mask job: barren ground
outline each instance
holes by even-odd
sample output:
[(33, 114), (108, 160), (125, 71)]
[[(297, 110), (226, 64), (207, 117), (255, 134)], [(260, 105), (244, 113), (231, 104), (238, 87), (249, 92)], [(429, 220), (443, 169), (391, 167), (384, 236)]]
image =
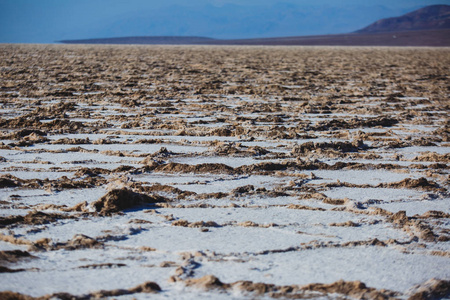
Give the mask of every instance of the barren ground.
[(448, 297), (450, 292), (449, 111), (449, 78), (450, 52), (448, 48), (381, 48), (112, 46), (56, 45), (0, 45), (0, 299), (87, 299), (96, 297), (174, 299), (288, 299), (397, 298), (426, 299)]

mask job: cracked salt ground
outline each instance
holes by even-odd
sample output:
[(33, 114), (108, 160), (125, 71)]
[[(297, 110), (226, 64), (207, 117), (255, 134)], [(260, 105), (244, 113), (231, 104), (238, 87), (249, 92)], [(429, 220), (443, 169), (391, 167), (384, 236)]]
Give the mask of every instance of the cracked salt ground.
[(313, 171), (318, 179), (313, 181), (314, 184), (319, 184), (339, 181), (354, 184), (363, 184), (376, 185), (385, 182), (393, 182), (400, 181), (406, 178), (416, 178), (420, 177), (420, 174), (407, 174), (398, 173), (390, 171), (378, 170), (348, 170), (344, 172), (340, 171), (316, 170), (318, 171)]
[(277, 160), (273, 160), (271, 159), (265, 160), (248, 158), (244, 158), (234, 157), (231, 160), (230, 157), (219, 157), (215, 156), (211, 157), (207, 157), (201, 156), (202, 157), (176, 158), (170, 159), (171, 162), (181, 163), (195, 165), (201, 163), (222, 163), (234, 168), (242, 166), (256, 164), (262, 162), (262, 161), (267, 162), (277, 162)]
[(103, 167), (114, 166), (122, 164), (136, 164), (143, 158), (137, 157), (120, 157), (97, 153), (69, 152), (62, 153), (38, 152), (25, 151), (23, 152), (18, 152), (12, 155), (8, 153), (2, 156), (10, 162), (10, 166), (16, 166), (29, 165), (41, 168), (51, 168), (58, 167), (60, 168), (84, 165), (99, 165)]
[[(273, 249), (279, 247), (289, 247), (314, 240), (350, 241), (354, 239), (362, 240), (372, 238), (385, 239), (394, 238), (400, 240), (408, 240), (408, 236), (383, 223), (379, 218), (355, 217), (351, 213), (345, 214), (327, 212), (316, 212), (312, 215), (306, 211), (294, 211), (290, 213), (284, 209), (269, 209), (269, 212), (275, 210), (275, 214), (271, 214), (269, 220), (279, 221), (278, 223), (270, 224), (264, 222), (267, 218), (266, 211), (262, 209), (195, 209), (178, 209), (156, 210), (160, 216), (170, 216), (170, 219), (175, 219), (170, 226), (170, 222), (161, 223), (152, 218), (154, 223), (150, 225), (142, 225), (143, 230), (118, 243), (126, 245), (141, 244), (150, 245), (155, 248), (173, 251), (195, 251), (205, 249), (222, 252), (253, 251), (257, 249)], [(214, 219), (212, 227), (206, 226), (209, 232), (202, 232), (195, 228), (186, 228), (177, 226), (189, 226), (188, 224), (202, 221), (207, 222)], [(361, 228), (357, 227), (342, 228), (338, 227), (328, 227), (329, 223), (343, 224), (351, 220), (356, 224), (361, 224)], [(106, 225), (111, 223), (97, 222), (96, 228), (99, 229)], [(82, 228), (89, 227), (78, 223), (77, 230), (84, 232)], [(185, 225), (178, 220), (187, 220)], [(316, 217), (321, 213), (323, 219)], [(121, 223), (118, 218), (115, 223)], [(67, 229), (61, 228), (64, 233)], [(44, 235), (52, 232), (43, 232)], [(167, 236), (171, 237), (169, 243)], [(259, 241), (263, 236), (264, 240)]]
[(338, 187), (323, 191), (323, 194), (331, 198), (347, 198), (363, 203), (368, 202), (369, 205), (371, 201), (374, 204), (381, 203), (385, 202), (386, 203), (398, 201), (402, 200), (406, 202), (410, 200), (415, 200), (426, 195), (424, 192), (415, 190), (401, 189), (375, 188), (368, 188), (346, 187)]
[(64, 176), (69, 177), (73, 176), (75, 172), (67, 172), (59, 170), (39, 170), (39, 168), (35, 169), (33, 169), (19, 168), (22, 170), (15, 171), (11, 170), (7, 171), (0, 171), (0, 175), (5, 175), (9, 174), (16, 177), (27, 180), (28, 179), (44, 179), (55, 180), (59, 178)]
[(313, 211), (297, 209), (288, 209), (284, 207), (253, 208), (231, 208), (227, 209), (207, 208), (200, 208), (180, 209), (176, 208), (166, 209), (159, 209), (158, 212), (165, 214), (169, 214), (181, 219), (186, 219), (191, 222), (200, 221), (202, 217), (206, 219), (203, 221), (213, 221), (219, 224), (235, 221), (238, 222), (252, 221), (258, 224), (289, 224), (294, 223), (299, 225), (316, 224), (326, 224), (334, 222), (338, 223), (347, 221), (347, 220), (359, 217), (349, 212), (325, 211)]
[(432, 257), (420, 254), (406, 254), (394, 248), (389, 247), (385, 248), (363, 246), (350, 249), (332, 248), (322, 248), (304, 251), (262, 255), (249, 255), (244, 257), (243, 261), (231, 259), (215, 261), (215, 257), (206, 257), (201, 260), (201, 265), (196, 271), (198, 277), (214, 272), (223, 282), (232, 282), (240, 280), (251, 280), (257, 282), (273, 283), (278, 285), (305, 284), (312, 282), (332, 283), (341, 279), (348, 281), (360, 280), (370, 286), (381, 289), (388, 289), (396, 291), (405, 292), (411, 287), (433, 277), (440, 276), (446, 277), (450, 276), (450, 270), (443, 267), (448, 264), (448, 258), (442, 257)]
[[(375, 207), (379, 207), (395, 213), (396, 212), (404, 210), (408, 216), (412, 216), (417, 214), (420, 215), (425, 213), (428, 211), (450, 211), (450, 204), (448, 198), (442, 199), (422, 199), (414, 201), (399, 201), (387, 203), (381, 203), (373, 205)], [(446, 227), (450, 230), (450, 225)]]
[[(29, 207), (43, 206), (52, 204), (57, 205), (64, 205), (68, 207), (71, 207), (83, 201), (90, 203), (98, 199), (106, 193), (106, 187), (99, 187), (101, 188), (83, 189), (77, 189), (58, 191), (46, 191), (34, 189), (22, 190), (24, 189), (4, 189), (0, 190), (0, 199), (11, 201), (15, 204), (25, 207), (23, 210), (25, 215), (28, 211)], [(11, 211), (8, 208), (0, 206), (0, 214), (8, 215)]]
[(150, 185), (153, 184), (170, 185), (184, 191), (190, 191), (198, 193), (223, 192), (230, 192), (234, 189), (244, 185), (254, 184), (257, 187), (261, 186), (270, 187), (283, 183), (286, 179), (281, 178), (253, 175), (255, 176), (221, 175), (210, 174), (204, 175), (176, 175), (160, 173), (154, 173), (150, 174), (134, 175), (129, 176), (132, 180)]
[[(81, 234), (104, 240), (125, 240), (129, 238), (133, 235), (137, 235), (149, 230), (158, 225), (145, 225), (162, 221), (157, 216), (141, 213), (133, 213), (132, 215), (122, 216), (118, 216), (107, 218), (91, 218), (83, 220), (78, 219), (74, 220), (61, 220), (55, 223), (51, 226), (45, 225), (31, 233), (27, 227), (12, 230), (16, 236), (26, 237), (33, 242), (42, 238), (51, 237), (57, 242), (69, 240), (76, 234)], [(142, 245), (152, 246), (152, 245), (143, 243)], [(164, 223), (158, 226), (164, 227)]]
[[(450, 218), (448, 173), (449, 153), (447, 89), (443, 83), (450, 58), (446, 49), (307, 48), (136, 47), (107, 46), (103, 47), (70, 46), (0, 45), (2, 70), (0, 100), (3, 106), (0, 124), (0, 298), (8, 295), (5, 290), (46, 299), (68, 297), (131, 299), (251, 299), (296, 298), (333, 299), (346, 298), (373, 299), (450, 296), (449, 285), (449, 238)], [(39, 79), (29, 82), (35, 70), (29, 66), (40, 66)]]
[[(179, 153), (183, 154), (188, 153), (202, 152), (207, 150), (207, 147), (197, 146), (189, 146), (185, 145), (183, 146), (160, 143), (156, 144), (106, 144), (102, 145), (90, 144), (83, 144), (77, 145), (82, 148), (86, 150), (92, 151), (96, 150), (100, 152), (103, 151), (122, 151), (127, 152), (133, 154), (152, 154), (158, 151), (163, 147), (167, 149), (170, 152)], [(76, 145), (37, 145), (29, 149), (32, 150), (36, 149), (44, 150), (66, 150), (75, 147)]]
[[(384, 156), (383, 159), (377, 159), (376, 162), (377, 164), (384, 165), (390, 164), (397, 165), (403, 167), (416, 167), (411, 169), (414, 170), (419, 171), (418, 166), (424, 166), (426, 167), (435, 164), (435, 162), (411, 161), (401, 161), (397, 160), (393, 157), (392, 153), (386, 153), (384, 154), (378, 153), (382, 156)], [(350, 162), (365, 164), (374, 164), (374, 160), (372, 159), (342, 159), (338, 160), (336, 159), (334, 160), (330, 160), (326, 162), (331, 163), (336, 162), (338, 161), (351, 163)]]
[(15, 250), (25, 251), (28, 249), (28, 245), (22, 245), (12, 244), (8, 242), (0, 241), (0, 251), (17, 251)]
[(245, 207), (264, 208), (274, 206), (288, 206), (292, 204), (302, 205), (307, 207), (318, 208), (322, 208), (326, 210), (335, 208), (335, 205), (322, 202), (320, 199), (301, 199), (297, 196), (294, 197), (290, 196), (259, 195), (254, 196), (246, 195), (247, 196), (233, 197), (226, 197), (218, 199), (213, 197), (199, 200), (191, 200), (186, 204), (190, 207), (230, 207)]
[(66, 292), (73, 294), (82, 294), (87, 291), (108, 290), (119, 288), (129, 288), (147, 281), (158, 281), (162, 278), (169, 278), (177, 265), (179, 255), (156, 251), (144, 251), (137, 249), (125, 249), (108, 246), (104, 249), (90, 249), (71, 251), (61, 250), (36, 254), (38, 258), (17, 264), (18, 268), (30, 269), (30, 271), (11, 274), (0, 274), (3, 289), (15, 290), (19, 288), (29, 295), (38, 297), (47, 294)]
[(207, 193), (212, 191), (217, 192), (231, 192), (232, 190), (242, 186), (249, 185), (254, 185), (255, 188), (262, 187), (271, 188), (278, 185), (282, 184), (287, 179), (276, 178), (278, 177), (262, 176), (244, 176), (222, 177), (215, 178), (210, 176), (206, 177), (206, 175), (202, 181), (202, 177), (192, 178), (192, 180), (187, 182), (185, 184), (177, 183), (173, 185), (183, 190), (191, 191), (199, 193)]
[(396, 189), (374, 188), (352, 188), (341, 187), (337, 188), (333, 188), (322, 193), (331, 198), (342, 198), (346, 197), (356, 202), (360, 205), (366, 207), (377, 207), (382, 208), (394, 213), (402, 210), (406, 211), (407, 215), (411, 216), (416, 214), (420, 215), (430, 210), (441, 211), (450, 211), (450, 204), (447, 198), (441, 198), (435, 194), (416, 190)]
[(198, 229), (187, 228), (175, 226), (176, 227), (155, 227), (151, 229), (151, 233), (133, 236), (126, 240), (117, 243), (121, 246), (130, 246), (137, 243), (149, 244), (162, 250), (169, 251), (193, 251), (206, 250), (218, 252), (233, 253), (251, 252), (258, 251), (262, 249), (287, 248), (302, 242), (309, 242), (318, 238), (315, 236), (304, 236), (298, 235), (293, 231), (285, 231), (273, 230), (265, 228), (251, 228), (233, 227), (229, 226), (221, 228), (212, 228), (207, 232), (203, 232)]

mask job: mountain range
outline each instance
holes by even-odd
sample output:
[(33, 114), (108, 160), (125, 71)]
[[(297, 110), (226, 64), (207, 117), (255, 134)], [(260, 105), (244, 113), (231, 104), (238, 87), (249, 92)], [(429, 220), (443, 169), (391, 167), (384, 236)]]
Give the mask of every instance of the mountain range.
[(432, 5), (412, 12), (399, 17), (382, 19), (356, 32), (361, 33), (385, 32), (419, 30), (427, 30), (450, 29), (450, 5)]
[(203, 45), (341, 45), (346, 46), (357, 45), (364, 46), (450, 46), (450, 5), (432, 5), (414, 11), (398, 17), (381, 19), (363, 28), (350, 33), (344, 34), (282, 37), (242, 39), (216, 39), (204, 37), (190, 36), (146, 36), (69, 40), (60, 41), (61, 43), (106, 44), (180, 44)]

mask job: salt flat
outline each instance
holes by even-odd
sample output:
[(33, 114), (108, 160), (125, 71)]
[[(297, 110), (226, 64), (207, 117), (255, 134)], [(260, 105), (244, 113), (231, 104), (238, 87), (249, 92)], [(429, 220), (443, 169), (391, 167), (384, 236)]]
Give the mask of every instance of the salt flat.
[(0, 298), (23, 299), (77, 298), (156, 299), (344, 299), (424, 299), (450, 297), (449, 104), (448, 100), (450, 53), (447, 48), (269, 47), (27, 45), (0, 45)]

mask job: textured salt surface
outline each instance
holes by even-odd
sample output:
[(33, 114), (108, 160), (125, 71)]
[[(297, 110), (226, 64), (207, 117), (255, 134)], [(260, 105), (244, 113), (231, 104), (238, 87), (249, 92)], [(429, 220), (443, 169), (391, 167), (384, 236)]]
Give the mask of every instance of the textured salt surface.
[[(0, 234), (0, 299), (6, 290), (32, 296), (51, 298), (53, 293), (69, 293), (69, 297), (113, 297), (119, 299), (261, 299), (309, 297), (316, 299), (411, 297), (413, 287), (432, 279), (448, 287), (450, 278), (449, 141), (447, 71), (450, 60), (448, 49), (241, 47), (151, 47), (32, 45), (1, 45), (0, 56)], [(132, 288), (151, 280), (162, 289), (152, 295)], [(329, 286), (320, 290), (315, 284), (352, 287), (343, 291)], [(312, 284), (309, 292), (298, 286)], [(441, 296), (450, 297), (448, 288)], [(367, 288), (352, 281), (362, 281)]]

